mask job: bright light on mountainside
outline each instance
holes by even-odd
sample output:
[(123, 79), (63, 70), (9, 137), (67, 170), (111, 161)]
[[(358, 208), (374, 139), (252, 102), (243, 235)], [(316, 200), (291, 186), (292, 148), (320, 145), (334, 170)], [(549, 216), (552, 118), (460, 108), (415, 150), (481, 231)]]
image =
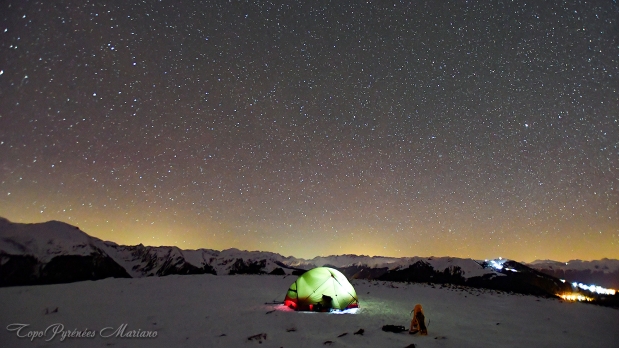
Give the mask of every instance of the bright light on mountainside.
[(573, 287), (578, 288), (589, 291), (594, 292), (598, 294), (605, 295), (615, 295), (617, 290), (604, 288), (600, 286), (582, 284), (584, 283), (573, 282), (572, 285)]
[(578, 301), (580, 302), (585, 301), (593, 301), (593, 298), (585, 296), (581, 294), (577, 293), (574, 293), (570, 294), (556, 294), (565, 301), (569, 301), (573, 302)]

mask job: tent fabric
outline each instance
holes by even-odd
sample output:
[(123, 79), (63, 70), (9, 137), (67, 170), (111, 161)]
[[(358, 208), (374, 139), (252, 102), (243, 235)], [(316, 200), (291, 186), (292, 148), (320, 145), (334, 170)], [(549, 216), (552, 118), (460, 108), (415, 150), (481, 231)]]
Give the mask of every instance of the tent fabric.
[(306, 272), (297, 279), (290, 287), (285, 297), (284, 304), (289, 307), (298, 310), (312, 310), (316, 307), (339, 309), (340, 310), (358, 307), (358, 299), (355, 290), (346, 277), (340, 272), (334, 269), (327, 267), (318, 267)]

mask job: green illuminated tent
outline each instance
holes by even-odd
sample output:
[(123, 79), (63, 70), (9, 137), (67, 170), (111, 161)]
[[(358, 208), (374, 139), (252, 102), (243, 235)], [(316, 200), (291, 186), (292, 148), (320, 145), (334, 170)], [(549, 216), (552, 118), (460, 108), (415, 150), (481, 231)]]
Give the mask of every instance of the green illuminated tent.
[(345, 276), (340, 272), (334, 269), (326, 267), (318, 267), (306, 272), (297, 279), (290, 287), (284, 301), (285, 305), (296, 310), (321, 310), (354, 308), (358, 307), (358, 300), (356, 292)]

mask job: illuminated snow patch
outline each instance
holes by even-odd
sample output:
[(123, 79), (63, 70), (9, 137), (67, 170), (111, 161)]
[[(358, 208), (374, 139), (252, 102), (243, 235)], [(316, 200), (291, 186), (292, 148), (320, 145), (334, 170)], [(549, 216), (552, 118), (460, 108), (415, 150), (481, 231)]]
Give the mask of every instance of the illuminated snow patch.
[(360, 313), (360, 308), (350, 308), (342, 310), (332, 309), (328, 312), (306, 311), (296, 311), (293, 309), (288, 307), (288, 306), (281, 304), (283, 305), (278, 305), (274, 307), (273, 306), (274, 310), (284, 312), (291, 312), (315, 314), (321, 313), (338, 314), (356, 314)]
[(330, 313), (333, 314), (356, 314), (359, 312), (360, 308), (356, 307), (358, 308), (352, 308), (341, 310), (331, 310)]

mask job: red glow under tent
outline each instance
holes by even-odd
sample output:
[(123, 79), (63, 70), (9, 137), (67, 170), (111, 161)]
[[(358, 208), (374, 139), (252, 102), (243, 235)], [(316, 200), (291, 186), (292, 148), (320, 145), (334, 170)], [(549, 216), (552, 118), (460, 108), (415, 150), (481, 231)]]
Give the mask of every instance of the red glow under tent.
[(340, 271), (326, 267), (319, 267), (310, 270), (301, 275), (290, 287), (284, 301), (284, 305), (299, 311), (324, 310), (336, 309), (341, 310), (358, 307), (358, 299), (355, 290), (346, 277)]

